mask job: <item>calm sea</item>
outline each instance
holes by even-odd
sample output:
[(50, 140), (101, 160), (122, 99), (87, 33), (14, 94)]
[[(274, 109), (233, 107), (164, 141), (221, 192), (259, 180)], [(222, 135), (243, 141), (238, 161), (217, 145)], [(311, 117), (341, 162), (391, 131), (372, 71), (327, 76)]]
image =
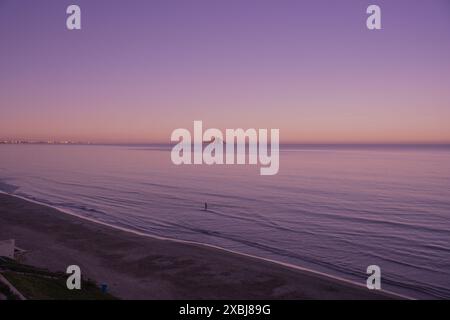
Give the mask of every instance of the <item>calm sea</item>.
[[(450, 146), (285, 146), (281, 149), (279, 174), (275, 176), (260, 176), (258, 166), (175, 166), (171, 164), (169, 148), (162, 146), (0, 145), (0, 189), (105, 222), (150, 234), (211, 244), (328, 273), (365, 284), (366, 266), (375, 264), (381, 267), (383, 288), (419, 298), (450, 298)], [(208, 203), (209, 211), (203, 211), (204, 202)]]

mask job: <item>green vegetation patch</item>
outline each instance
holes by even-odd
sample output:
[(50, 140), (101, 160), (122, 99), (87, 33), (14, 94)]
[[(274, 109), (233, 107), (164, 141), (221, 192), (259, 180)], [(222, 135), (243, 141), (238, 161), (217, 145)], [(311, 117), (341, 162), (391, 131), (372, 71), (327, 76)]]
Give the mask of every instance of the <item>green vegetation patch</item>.
[[(94, 281), (82, 279), (81, 290), (69, 290), (66, 285), (66, 281), (68, 276), (64, 273), (54, 273), (47, 270), (41, 269), (26, 265), (20, 264), (13, 260), (1, 258), (0, 261), (0, 272), (18, 291), (28, 299), (37, 300), (111, 300), (115, 298), (109, 294), (102, 292)], [(9, 300), (16, 298), (10, 293), (8, 288), (4, 288), (0, 287), (0, 292), (4, 294)]]

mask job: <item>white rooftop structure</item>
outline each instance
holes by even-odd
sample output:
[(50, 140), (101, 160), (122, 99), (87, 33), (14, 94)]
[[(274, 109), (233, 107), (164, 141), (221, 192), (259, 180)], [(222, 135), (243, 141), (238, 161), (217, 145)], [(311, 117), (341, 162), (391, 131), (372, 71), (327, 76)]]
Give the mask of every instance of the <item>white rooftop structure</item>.
[(13, 239), (9, 239), (11, 240), (6, 240), (0, 241), (0, 257), (7, 257), (13, 259), (14, 259), (15, 247), (15, 240)]

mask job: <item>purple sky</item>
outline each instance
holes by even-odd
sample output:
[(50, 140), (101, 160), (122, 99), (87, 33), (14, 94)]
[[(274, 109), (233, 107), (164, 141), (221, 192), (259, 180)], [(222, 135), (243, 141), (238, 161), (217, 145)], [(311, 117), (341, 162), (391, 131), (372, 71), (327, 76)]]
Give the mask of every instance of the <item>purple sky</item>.
[[(169, 142), (171, 131), (180, 127), (192, 128), (193, 120), (203, 120), (205, 127), (230, 128), (279, 128), (282, 142), (450, 142), (450, 0), (444, 0), (349, 0), (345, 1), (221, 0), (104, 1), (100, 0), (0, 0), (0, 139), (88, 140), (98, 142)], [(68, 4), (78, 4), (82, 10), (82, 31), (67, 31), (65, 23)], [(382, 10), (382, 31), (368, 31), (365, 25), (368, 4), (378, 4)]]

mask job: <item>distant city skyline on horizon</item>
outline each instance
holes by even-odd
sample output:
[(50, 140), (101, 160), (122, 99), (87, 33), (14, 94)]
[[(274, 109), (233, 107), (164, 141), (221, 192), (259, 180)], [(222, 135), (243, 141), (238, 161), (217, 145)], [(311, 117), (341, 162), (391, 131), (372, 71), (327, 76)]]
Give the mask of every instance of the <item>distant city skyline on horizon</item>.
[[(175, 142), (165, 141), (139, 141), (135, 142), (117, 141), (111, 141), (107, 142), (88, 140), (84, 141), (67, 139), (69, 140), (54, 140), (50, 139), (46, 140), (24, 139), (0, 139), (0, 144), (38, 144), (73, 145), (172, 145), (176, 144)], [(450, 141), (432, 141), (428, 142), (414, 141), (394, 141), (386, 142), (380, 141), (364, 142), (352, 141), (354, 142), (338, 141), (340, 142), (332, 141), (321, 141), (317, 142), (305, 141), (299, 141), (297, 142), (293, 141), (287, 142), (280, 141), (280, 146), (299, 145), (356, 145), (401, 145), (431, 145), (429, 146), (438, 145), (450, 145)]]

